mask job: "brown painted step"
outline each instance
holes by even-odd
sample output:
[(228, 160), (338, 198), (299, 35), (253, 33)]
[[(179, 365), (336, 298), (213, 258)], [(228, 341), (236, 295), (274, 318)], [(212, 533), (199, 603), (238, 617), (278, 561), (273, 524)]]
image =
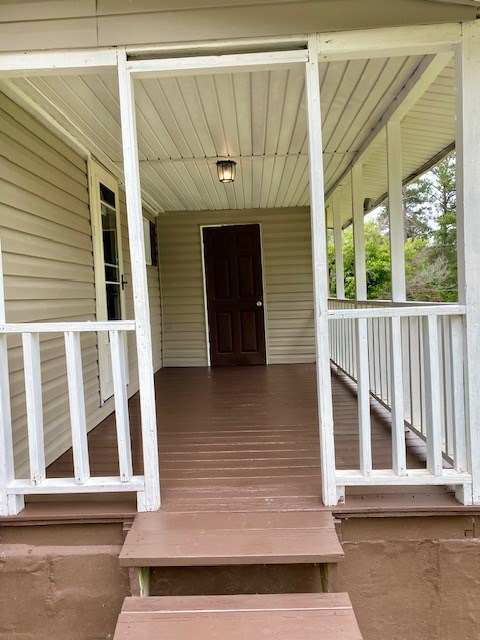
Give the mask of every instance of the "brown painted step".
[(133, 525), (126, 538), (120, 557), (120, 565), (125, 566), (208, 566), (238, 564), (334, 563), (343, 558), (343, 551), (336, 533), (332, 514), (327, 511), (310, 512), (188, 513), (168, 513), (160, 511), (153, 513), (143, 513), (136, 516)]
[(114, 640), (150, 640), (155, 637), (164, 640), (177, 640), (187, 638), (198, 640), (316, 640), (363, 640), (348, 595), (344, 593), (328, 594), (307, 594), (208, 596), (194, 596), (126, 598), (115, 631)]

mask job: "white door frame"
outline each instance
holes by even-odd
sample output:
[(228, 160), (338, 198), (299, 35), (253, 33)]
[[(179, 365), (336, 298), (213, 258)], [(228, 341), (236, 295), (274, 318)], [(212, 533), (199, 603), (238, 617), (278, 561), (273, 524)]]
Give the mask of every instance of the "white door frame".
[[(116, 206), (116, 218), (118, 233), (119, 274), (121, 279), (124, 273), (121, 227), (121, 218), (118, 180), (93, 158), (88, 160), (88, 174), (90, 197), (90, 203), (94, 265), (96, 306), (96, 321), (108, 321), (106, 290), (105, 267), (103, 245), (103, 235), (101, 217), (101, 206), (99, 194), (99, 183), (103, 184), (114, 193)], [(113, 383), (108, 333), (98, 333), (98, 350), (99, 376), (101, 403), (105, 403), (113, 394)], [(125, 291), (120, 285), (120, 303), (122, 320), (126, 318)], [(126, 356), (127, 370), (127, 383), (128, 381), (128, 359)]]

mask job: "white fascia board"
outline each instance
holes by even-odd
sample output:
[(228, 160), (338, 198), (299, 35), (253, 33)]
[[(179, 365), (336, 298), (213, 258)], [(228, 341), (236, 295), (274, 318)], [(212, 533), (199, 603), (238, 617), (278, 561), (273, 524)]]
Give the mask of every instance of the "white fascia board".
[(420, 55), (453, 51), (454, 46), (460, 42), (462, 37), (462, 27), (460, 23), (451, 23), (435, 25), (421, 25), (359, 30), (343, 32), (319, 33), (318, 38), (319, 61), (324, 62), (343, 60), (381, 58), (387, 57)]
[(77, 74), (97, 73), (106, 68), (117, 67), (117, 48), (96, 48), (85, 50), (66, 50), (12, 53), (6, 53), (0, 54), (0, 77), (6, 78), (15, 77)]

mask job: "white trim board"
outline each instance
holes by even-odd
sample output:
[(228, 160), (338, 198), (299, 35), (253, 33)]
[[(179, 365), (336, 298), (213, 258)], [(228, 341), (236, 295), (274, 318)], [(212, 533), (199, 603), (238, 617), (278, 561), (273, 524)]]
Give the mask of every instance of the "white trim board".
[(320, 62), (360, 59), (391, 57), (407, 55), (416, 55), (435, 54), (443, 52), (453, 52), (455, 47), (462, 39), (462, 23), (441, 24), (414, 25), (399, 27), (375, 28), (342, 32), (318, 33), (312, 36), (317, 38), (318, 58)]
[(308, 53), (306, 49), (299, 50), (250, 53), (237, 53), (221, 55), (200, 56), (169, 58), (161, 58), (142, 60), (127, 60), (127, 67), (133, 78), (156, 78), (172, 76), (211, 74), (259, 71), (274, 68), (290, 68), (305, 64), (308, 60)]
[(115, 68), (117, 64), (117, 51), (115, 47), (97, 48), (87, 49), (27, 52), (23, 53), (0, 53), (0, 77), (21, 77), (39, 75), (43, 76), (50, 75), (68, 75), (82, 73), (98, 73), (107, 68)]

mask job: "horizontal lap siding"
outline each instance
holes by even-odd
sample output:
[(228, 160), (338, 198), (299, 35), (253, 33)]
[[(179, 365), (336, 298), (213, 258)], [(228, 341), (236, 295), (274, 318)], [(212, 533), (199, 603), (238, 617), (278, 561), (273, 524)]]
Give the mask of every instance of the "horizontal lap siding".
[[(96, 320), (93, 258), (86, 162), (0, 92), (0, 229), (2, 238), (6, 293), (7, 322)], [(70, 424), (64, 343), (62, 335), (49, 335), (41, 339), (42, 382), (47, 463), (51, 462), (71, 446)], [(18, 477), (28, 475), (28, 449), (22, 349), (20, 336), (10, 336), (9, 341), (9, 354), (12, 412), (17, 472)], [(112, 400), (100, 407), (97, 337), (87, 334), (82, 336), (82, 355), (88, 425), (92, 429), (113, 410)], [(153, 306), (154, 357), (156, 368), (161, 367), (160, 294), (158, 270), (149, 266), (149, 285)], [(130, 350), (130, 394), (139, 386), (133, 338)], [(127, 280), (131, 283), (125, 209), (122, 202), (123, 240)], [(133, 317), (131, 286), (127, 286), (128, 317)]]
[(303, 362), (312, 362), (314, 358), (314, 343), (310, 220), (308, 208), (261, 210), (224, 212), (178, 213), (161, 214), (158, 219), (160, 264), (162, 287), (164, 333), (164, 366), (206, 366), (207, 353), (200, 225), (224, 224), (261, 223), (262, 237), (269, 362), (273, 364)]

